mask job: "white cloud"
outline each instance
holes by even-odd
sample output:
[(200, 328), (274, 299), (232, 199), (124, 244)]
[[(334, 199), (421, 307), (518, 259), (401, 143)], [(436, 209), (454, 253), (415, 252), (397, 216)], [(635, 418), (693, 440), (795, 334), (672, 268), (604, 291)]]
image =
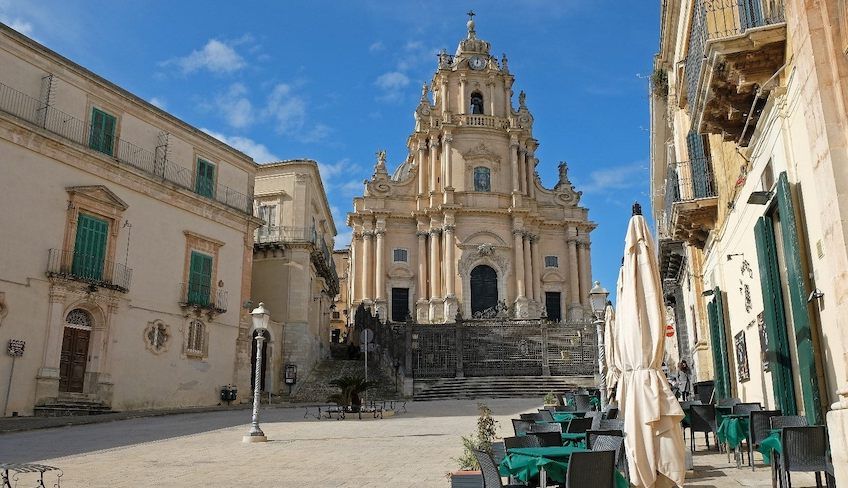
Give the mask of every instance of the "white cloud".
[[(188, 74), (198, 71), (205, 70), (214, 73), (231, 73), (239, 70), (245, 67), (246, 63), (243, 57), (230, 45), (216, 39), (210, 39), (202, 49), (192, 51), (188, 56), (176, 58), (161, 63), (163, 66), (174, 65), (178, 66), (183, 74)], [(232, 44), (238, 44), (242, 43), (241, 38)]]
[(376, 41), (369, 46), (368, 50), (373, 53), (374, 52), (382, 51), (385, 47), (385, 46), (382, 41)]
[(202, 127), (200, 130), (221, 141), (241, 151), (251, 157), (258, 163), (269, 162), (279, 160), (279, 158), (270, 151), (265, 145), (256, 142), (249, 138), (238, 136), (228, 136)]
[(150, 98), (149, 103), (165, 111), (167, 104), (164, 98), (154, 96), (154, 97)]
[(332, 180), (337, 176), (357, 170), (357, 166), (351, 164), (350, 159), (345, 158), (333, 164), (318, 163), (320, 173), (323, 180), (328, 181)]
[(325, 139), (333, 131), (330, 127), (322, 123), (310, 123), (307, 114), (307, 102), (303, 97), (296, 93), (292, 85), (281, 83), (274, 87), (269, 95), (262, 115), (273, 120), (275, 124), (277, 132), (304, 143), (314, 143)]
[(226, 119), (228, 124), (233, 127), (239, 129), (244, 128), (251, 124), (255, 117), (252, 103), (246, 96), (248, 91), (246, 86), (241, 83), (234, 83), (229, 88), (227, 92), (216, 97), (216, 104)]
[(33, 33), (34, 29), (32, 23), (23, 20), (19, 18), (8, 18), (4, 16), (0, 15), (0, 22), (4, 23), (13, 29), (24, 35), (28, 37), (33, 37)]
[(410, 81), (409, 77), (400, 71), (391, 71), (381, 75), (375, 80), (374, 84), (382, 90), (382, 94), (377, 98), (387, 101), (393, 101), (397, 100), (401, 97), (403, 88), (409, 85)]
[(648, 177), (646, 164), (642, 161), (633, 163), (605, 168), (590, 172), (588, 181), (576, 185), (577, 188), (585, 193), (600, 193), (637, 187), (644, 184)]
[[(352, 230), (348, 230), (344, 232), (339, 232), (335, 239), (334, 248), (337, 249), (342, 249), (346, 247), (350, 244), (352, 237)], [(337, 226), (339, 225), (337, 222)]]

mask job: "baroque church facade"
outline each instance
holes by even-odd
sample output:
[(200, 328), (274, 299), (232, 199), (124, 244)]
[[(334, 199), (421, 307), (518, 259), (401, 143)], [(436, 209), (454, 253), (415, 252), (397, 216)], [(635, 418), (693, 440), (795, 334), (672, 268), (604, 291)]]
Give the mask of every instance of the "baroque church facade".
[(590, 234), (596, 225), (588, 219), (588, 210), (580, 205), (580, 194), (569, 181), (565, 163), (560, 163), (558, 183), (551, 189), (544, 188), (536, 172), (538, 142), (533, 136), (533, 118), (521, 91), (517, 111), (512, 104), (513, 77), (505, 54), (500, 61), (490, 54), (490, 43), (477, 37), (473, 18), (467, 23), (467, 34), (452, 57), (443, 50), (438, 57), (438, 66), (430, 85), (425, 85), (414, 114), (415, 126), (407, 141), (408, 155), (391, 175), (388, 170), (385, 151), (379, 152), (372, 177), (365, 181), (364, 195), (354, 198), (354, 207), (346, 222), (353, 230), (347, 289), (351, 310), (363, 303), (386, 320), (403, 321), (409, 316), (418, 323), (450, 323), (459, 315), (469, 318), (507, 313), (514, 318), (546, 318), (557, 321), (582, 318), (588, 309), (588, 295), (591, 284)]

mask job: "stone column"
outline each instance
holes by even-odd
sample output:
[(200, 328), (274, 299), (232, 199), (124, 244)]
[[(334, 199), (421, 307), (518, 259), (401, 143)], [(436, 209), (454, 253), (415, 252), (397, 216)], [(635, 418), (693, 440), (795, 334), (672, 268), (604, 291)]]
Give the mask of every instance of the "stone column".
[(363, 267), (361, 276), (362, 278), (362, 299), (369, 301), (374, 297), (371, 293), (371, 278), (373, 275), (373, 269), (371, 257), (372, 255), (372, 242), (374, 235), (373, 230), (365, 230), (363, 233), (363, 260), (362, 258)]
[(534, 298), (537, 302), (542, 303), (544, 302), (544, 298), (541, 283), (541, 276), (540, 278), (543, 263), (538, 244), (540, 238), (537, 234), (531, 237), (532, 256), (533, 268), (533, 278)]
[(513, 229), (514, 243), (514, 257), (515, 263), (516, 293), (517, 299), (525, 299), (525, 286), (524, 281), (525, 277), (524, 262), (523, 239), (523, 231), (519, 229)]
[(377, 301), (381, 301), (385, 299), (385, 277), (384, 266), (385, 256), (384, 241), (385, 229), (379, 228), (375, 230), (376, 240), (376, 246), (375, 267), (376, 283), (375, 298)]
[(448, 93), (448, 82), (447, 78), (443, 77), (442, 76), (441, 85), (442, 111), (443, 115), (449, 113), (450, 111), (448, 104), (449, 100)]
[(453, 192), (452, 169), (451, 147), (452, 137), (450, 131), (445, 131), (443, 138), (444, 155), (442, 160), (442, 164), (444, 171), (443, 187), (445, 192), (444, 199), (445, 204), (453, 204)]
[(519, 179), (518, 154), (518, 142), (516, 137), (512, 135), (510, 142), (511, 169), (512, 175), (512, 190), (514, 194), (520, 192)]
[(518, 160), (518, 168), (519, 190), (522, 194), (527, 194), (526, 177), (526, 172), (525, 168), (526, 162), (526, 149), (522, 147), (519, 147), (518, 152), (519, 159)]
[(426, 254), (427, 238), (428, 232), (424, 231), (417, 231), (416, 235), (418, 239), (418, 300), (426, 299), (429, 298), (427, 287), (427, 258)]
[(359, 263), (362, 252), (362, 233), (355, 230), (352, 235), (349, 276), (350, 286), (350, 298), (351, 304), (361, 300), (361, 282), (358, 283), (356, 278), (361, 274), (361, 266)]
[(568, 269), (569, 281), (569, 302), (572, 306), (580, 304), (579, 265), (578, 266), (577, 246), (576, 248), (577, 241), (575, 236), (570, 236), (568, 242), (568, 253), (569, 265)]
[(455, 297), (455, 292), (454, 288), (455, 286), (454, 238), (454, 234), (455, 226), (451, 224), (446, 224), (443, 226), (444, 232), (444, 254), (445, 297)]
[(428, 164), (426, 152), (427, 148), (427, 142), (422, 140), (418, 144), (418, 162), (417, 160), (418, 168), (418, 194), (423, 196), (426, 192), (427, 184), (427, 176), (428, 172), (427, 170)]
[(439, 143), (438, 136), (436, 135), (431, 137), (429, 145), (430, 147), (430, 166), (429, 170), (430, 182), (430, 186), (429, 193), (432, 194), (438, 191), (437, 177), (440, 173), (438, 161), (438, 153)]
[(585, 306), (589, 306), (588, 296), (591, 286), (591, 265), (589, 255), (589, 243), (585, 241), (578, 241), (577, 245), (579, 266), (580, 266), (580, 302)]
[(466, 97), (466, 89), (467, 79), (465, 75), (460, 75), (460, 105), (458, 113), (463, 114), (467, 114), (468, 110), (468, 101)]
[(495, 87), (494, 76), (490, 76), (490, 77), (486, 84), (489, 88), (489, 104), (490, 108), (489, 111), (489, 115), (495, 116), (495, 106), (494, 89)]
[(534, 290), (535, 286), (533, 279), (534, 270), (533, 270), (531, 250), (531, 238), (529, 233), (525, 233), (524, 236), (523, 248), (524, 254), (525, 282), (526, 294), (527, 298), (534, 299), (535, 294)]
[(429, 297), (431, 300), (439, 297), (439, 286), (440, 282), (439, 277), (439, 236), (442, 230), (435, 228), (431, 228), (429, 232), (430, 262), (429, 282), (430, 286), (430, 292)]
[(525, 166), (526, 170), (527, 187), (527, 195), (531, 198), (535, 198), (535, 165), (536, 161), (533, 151), (528, 149), (526, 156), (526, 162)]

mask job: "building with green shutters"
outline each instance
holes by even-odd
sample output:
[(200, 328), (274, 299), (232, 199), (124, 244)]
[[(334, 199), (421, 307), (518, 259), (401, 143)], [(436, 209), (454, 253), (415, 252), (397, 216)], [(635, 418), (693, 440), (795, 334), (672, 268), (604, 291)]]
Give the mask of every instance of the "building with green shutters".
[(693, 364), (693, 381), (712, 380), (716, 398), (737, 398), (791, 415), (805, 415), (811, 424), (827, 423), (838, 483), (848, 483), (848, 294), (845, 290), (848, 256), (848, 180), (844, 169), (848, 163), (848, 90), (848, 12), (842, 2), (673, 0), (662, 2), (660, 50), (655, 58), (651, 87), (651, 165), (652, 205), (659, 235), (660, 261), (666, 301), (672, 308), (683, 357)]
[(0, 229), (0, 341), (15, 345), (16, 356), (0, 354), (0, 371), (13, 373), (11, 384), (0, 387), (0, 396), (9, 398), (4, 415), (62, 415), (95, 411), (145, 409), (218, 404), (220, 386), (234, 383), (245, 396), (249, 393), (250, 320), (242, 304), (249, 300), (253, 231), (263, 222), (253, 215), (253, 188), (257, 167), (251, 158), (0, 23)]

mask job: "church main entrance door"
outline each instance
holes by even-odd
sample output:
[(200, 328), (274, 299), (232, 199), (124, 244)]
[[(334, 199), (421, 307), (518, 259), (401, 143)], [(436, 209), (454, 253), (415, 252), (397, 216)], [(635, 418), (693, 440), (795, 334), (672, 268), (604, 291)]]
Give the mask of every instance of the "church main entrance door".
[(479, 265), (472, 270), (470, 278), (471, 298), (471, 310), (473, 314), (496, 306), (498, 301), (497, 273), (492, 267), (485, 265)]

